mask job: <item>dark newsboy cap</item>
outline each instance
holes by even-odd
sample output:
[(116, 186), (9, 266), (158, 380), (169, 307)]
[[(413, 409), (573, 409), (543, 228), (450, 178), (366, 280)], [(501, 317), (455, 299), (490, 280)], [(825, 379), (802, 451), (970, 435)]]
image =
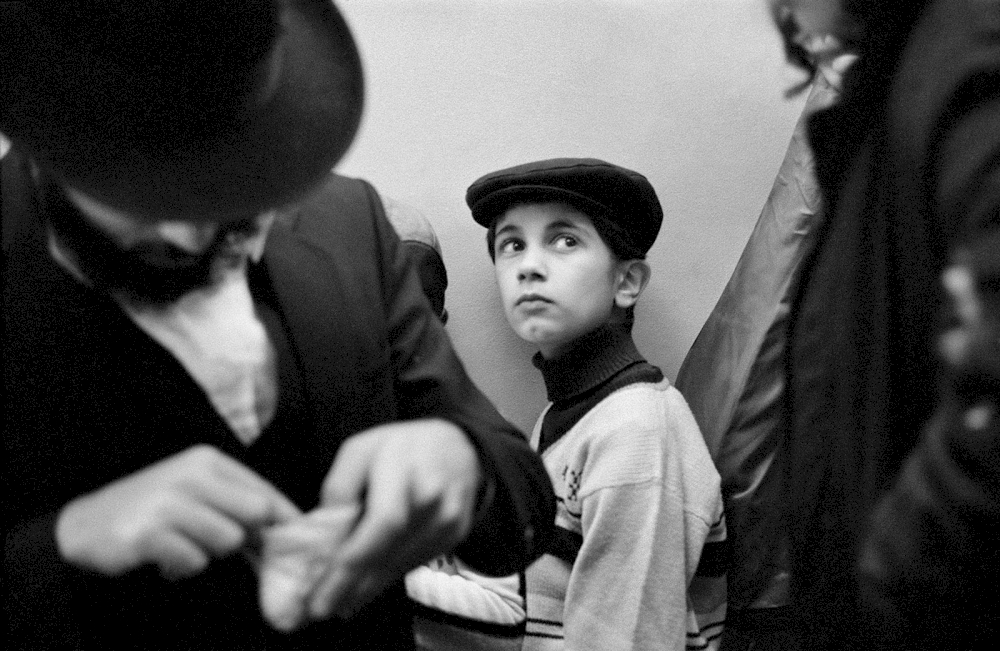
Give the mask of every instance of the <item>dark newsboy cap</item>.
[(562, 202), (570, 205), (590, 217), (596, 228), (611, 250), (622, 259), (643, 258), (656, 239), (662, 222), (663, 212), (655, 191), (645, 176), (636, 172), (601, 160), (588, 158), (557, 158), (528, 163), (492, 172), (476, 180), (467, 190), (466, 201), (476, 222), (492, 230), (495, 220), (513, 205), (525, 203)]
[(62, 182), (107, 205), (138, 217), (219, 220), (253, 214), (295, 200), (322, 180), (350, 145), (359, 125), (363, 100), (363, 79), (359, 55), (347, 25), (331, 0), (141, 0), (39, 0), (0, 3), (0, 129), (17, 147)]

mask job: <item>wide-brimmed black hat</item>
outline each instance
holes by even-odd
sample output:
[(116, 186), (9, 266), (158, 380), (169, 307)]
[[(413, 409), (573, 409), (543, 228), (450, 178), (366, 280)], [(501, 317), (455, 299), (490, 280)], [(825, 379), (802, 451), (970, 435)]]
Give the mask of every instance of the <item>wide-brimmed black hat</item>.
[(663, 211), (654, 189), (646, 177), (638, 172), (598, 159), (588, 158), (555, 158), (527, 163), (489, 173), (474, 181), (467, 190), (466, 201), (476, 222), (492, 230), (495, 220), (513, 205), (525, 203), (558, 202), (567, 203), (590, 217), (607, 245), (622, 259), (643, 258), (656, 239), (663, 219)]
[(42, 0), (0, 3), (0, 130), (58, 180), (103, 203), (136, 216), (158, 219), (222, 220), (250, 215), (285, 204), (315, 186), (347, 150), (358, 128), (363, 104), (362, 69), (356, 45), (342, 16), (329, 0), (143, 0), (139, 2)]

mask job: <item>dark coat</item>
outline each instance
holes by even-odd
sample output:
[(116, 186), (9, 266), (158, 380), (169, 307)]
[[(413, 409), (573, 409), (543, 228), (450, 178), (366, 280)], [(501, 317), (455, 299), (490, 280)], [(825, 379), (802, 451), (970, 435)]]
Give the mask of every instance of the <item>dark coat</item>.
[[(828, 649), (863, 645), (856, 569), (862, 537), (875, 503), (887, 490), (941, 402), (942, 371), (936, 352), (944, 305), (940, 275), (960, 246), (981, 241), (1000, 223), (1000, 4), (994, 0), (934, 0), (882, 5), (895, 22), (871, 26), (875, 39), (845, 77), (841, 104), (812, 117), (809, 133), (828, 216), (818, 235), (818, 245), (805, 264), (800, 292), (793, 306), (788, 371), (792, 428), (784, 449), (793, 568), (793, 601), (799, 606), (807, 647)], [(903, 534), (917, 539), (930, 533), (919, 527)], [(995, 445), (976, 454), (995, 455)]]
[[(247, 449), (232, 435), (198, 386), (173, 357), (135, 326), (109, 297), (80, 285), (50, 259), (36, 214), (5, 231), (4, 289), (5, 451), (5, 578), (9, 642), (27, 647), (116, 648), (409, 648), (413, 642), (402, 583), (348, 623), (323, 623), (291, 637), (269, 631), (258, 613), (256, 575), (240, 557), (217, 561), (199, 577), (169, 582), (150, 567), (113, 580), (75, 569), (59, 560), (52, 530), (58, 509), (71, 499), (193, 445), (211, 444), (259, 472), (305, 510), (316, 505), (320, 485), (340, 445), (349, 435), (382, 422), (439, 415), (461, 425), (475, 442), (483, 467), (496, 483), (497, 494), (457, 553), (472, 565), (490, 573), (516, 572), (537, 555), (530, 532), (543, 530), (552, 520), (553, 499), (546, 472), (521, 435), (508, 425), (469, 380), (403, 255), (374, 190), (365, 183), (332, 175), (326, 185), (271, 231), (262, 262), (249, 271), (255, 298), (273, 305), (290, 343), (280, 371), (283, 396), (275, 424)], [(10, 174), (4, 174), (4, 193), (13, 192)]]

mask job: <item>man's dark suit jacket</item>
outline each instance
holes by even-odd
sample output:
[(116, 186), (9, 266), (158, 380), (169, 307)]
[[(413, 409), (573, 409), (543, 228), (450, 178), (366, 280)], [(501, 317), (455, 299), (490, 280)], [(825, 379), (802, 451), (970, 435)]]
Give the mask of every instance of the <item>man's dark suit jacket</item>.
[(483, 571), (501, 574), (520, 570), (538, 554), (532, 535), (552, 522), (553, 498), (545, 470), (517, 431), (505, 422), (470, 381), (404, 258), (374, 190), (365, 182), (334, 176), (294, 212), (273, 226), (262, 262), (250, 268), (251, 289), (258, 305), (271, 308), (270, 331), (280, 351), (281, 398), (275, 421), (253, 445), (244, 448), (216, 413), (202, 390), (169, 353), (134, 325), (110, 297), (81, 285), (51, 260), (40, 221), (43, 204), (26, 186), (23, 162), (11, 155), (4, 163), (4, 365), (7, 414), (5, 421), (5, 574), (8, 644), (33, 648), (337, 648), (393, 649), (411, 647), (410, 619), (401, 583), (349, 622), (324, 622), (291, 637), (270, 631), (258, 615), (256, 575), (239, 556), (215, 562), (199, 577), (169, 582), (150, 567), (113, 579), (78, 570), (61, 561), (53, 539), (57, 511), (71, 499), (190, 447), (207, 443), (261, 473), (305, 510), (316, 505), (321, 483), (344, 439), (365, 428), (400, 419), (439, 415), (460, 425), (468, 433), (495, 488), (494, 499), (479, 512), (473, 531), (456, 553)]

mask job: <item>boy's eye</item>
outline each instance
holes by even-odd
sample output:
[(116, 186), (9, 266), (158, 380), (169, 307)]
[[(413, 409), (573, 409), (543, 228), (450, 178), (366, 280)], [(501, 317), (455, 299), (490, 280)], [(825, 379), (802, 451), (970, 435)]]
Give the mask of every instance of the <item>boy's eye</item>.
[(558, 249), (567, 249), (572, 248), (578, 245), (578, 240), (575, 236), (568, 234), (561, 234), (554, 239), (554, 243)]
[(518, 238), (506, 238), (496, 243), (496, 250), (498, 254), (508, 254), (519, 251), (523, 249), (523, 244)]

